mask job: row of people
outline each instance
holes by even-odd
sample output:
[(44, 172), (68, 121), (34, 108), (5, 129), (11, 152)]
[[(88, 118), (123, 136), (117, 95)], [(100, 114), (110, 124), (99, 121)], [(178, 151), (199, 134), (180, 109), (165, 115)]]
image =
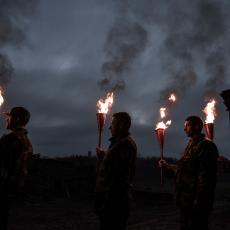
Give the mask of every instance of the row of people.
[(13, 107), (10, 112), (4, 113), (6, 116), (6, 127), (10, 132), (4, 135), (0, 139), (0, 230), (7, 230), (8, 226), (9, 202), (9, 195), (12, 191), (16, 194), (20, 194), (24, 185), (26, 174), (27, 176), (27, 161), (29, 157), (33, 154), (33, 148), (27, 134), (28, 134), (26, 126), (30, 119), (30, 112), (26, 108), (22, 107)]
[[(217, 175), (217, 167), (218, 151), (216, 145), (202, 134), (203, 122), (198, 116), (191, 116), (185, 119), (184, 129), (189, 141), (181, 157), (175, 165), (169, 164), (164, 160), (159, 160), (159, 167), (162, 167), (175, 177), (175, 182), (176, 200), (177, 204), (180, 209), (180, 230), (208, 230), (208, 218), (213, 206)], [(122, 112), (113, 114), (110, 127), (111, 135), (110, 141), (111, 143), (107, 151), (97, 147), (96, 150), (98, 158), (95, 203), (95, 209), (100, 219), (100, 230), (125, 230), (130, 211), (130, 205), (132, 198), (132, 190), (135, 168), (135, 161), (137, 153), (137, 147), (129, 131), (131, 124), (131, 119), (128, 113)]]
[[(189, 139), (188, 144), (178, 162), (174, 165), (169, 164), (164, 160), (159, 160), (159, 167), (162, 167), (175, 177), (175, 182), (176, 200), (181, 212), (181, 230), (208, 230), (208, 218), (212, 209), (216, 184), (218, 151), (216, 145), (202, 134), (203, 122), (198, 116), (191, 116), (185, 119), (184, 130)], [(111, 124), (109, 128), (111, 132), (110, 144), (108, 150), (104, 150), (98, 147), (96, 148), (97, 158), (97, 173), (95, 191), (95, 212), (99, 216), (100, 224), (100, 230), (125, 230), (130, 211), (130, 206), (132, 199), (133, 182), (135, 173), (135, 164), (137, 153), (137, 146), (130, 133), (131, 122), (131, 118), (129, 114), (125, 112), (113, 113)], [(9, 189), (16, 189), (20, 190), (24, 183), (24, 179), (27, 173), (27, 159), (32, 155), (33, 151), (32, 145), (27, 135), (26, 126), (30, 118), (30, 114), (28, 110), (23, 107), (14, 107), (9, 113), (5, 113), (7, 117), (6, 122), (6, 127), (11, 132), (0, 137), (0, 230), (7, 230), (9, 204), (8, 197)]]

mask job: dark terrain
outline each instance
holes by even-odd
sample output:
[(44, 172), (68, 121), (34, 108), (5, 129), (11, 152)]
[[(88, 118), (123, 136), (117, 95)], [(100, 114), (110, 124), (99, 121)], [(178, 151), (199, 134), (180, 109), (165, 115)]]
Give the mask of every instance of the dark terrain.
[[(93, 211), (93, 194), (95, 175), (95, 167), (96, 159), (91, 157), (73, 157), (57, 159), (42, 159), (38, 157), (32, 160), (30, 166), (30, 175), (28, 178), (23, 199), (13, 199), (13, 204), (10, 217), (10, 230), (94, 230), (98, 230), (98, 220)], [(160, 174), (157, 165), (158, 158), (150, 158), (148, 159), (138, 159), (137, 166), (133, 206), (131, 215), (129, 219), (128, 230), (148, 230), (179, 229), (179, 214), (174, 202), (173, 191), (173, 179), (164, 178), (164, 186), (160, 186)], [(230, 230), (230, 175), (229, 164), (227, 160), (222, 159), (219, 164), (218, 182), (216, 196), (215, 207), (210, 219), (210, 230)], [(173, 159), (167, 159), (171, 161), (176, 161)]]

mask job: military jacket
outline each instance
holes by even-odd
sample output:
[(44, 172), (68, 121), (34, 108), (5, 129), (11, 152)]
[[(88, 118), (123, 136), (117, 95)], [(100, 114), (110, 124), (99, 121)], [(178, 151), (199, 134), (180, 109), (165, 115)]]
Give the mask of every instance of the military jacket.
[(33, 154), (33, 150), (32, 145), (27, 135), (27, 130), (23, 128), (19, 128), (5, 135), (3, 135), (0, 139), (0, 175), (2, 178), (13, 177), (22, 176), (26, 174), (27, 174), (27, 159)]
[(118, 197), (124, 195), (124, 194), (128, 195), (131, 190), (133, 182), (135, 171), (135, 164), (137, 152), (137, 148), (135, 143), (131, 136), (127, 136), (120, 139), (112, 138), (110, 139), (111, 143), (106, 154), (102, 160), (98, 163), (97, 171), (96, 188), (96, 192), (102, 192), (106, 193), (110, 196), (114, 197)]
[(175, 181), (176, 183), (176, 189), (177, 201), (178, 205), (182, 208), (192, 208), (195, 203), (198, 209), (202, 210), (211, 210), (213, 203), (216, 184), (217, 178), (217, 165), (218, 151), (216, 145), (211, 141), (205, 138), (203, 134), (192, 140), (190, 140), (180, 160), (178, 161)]

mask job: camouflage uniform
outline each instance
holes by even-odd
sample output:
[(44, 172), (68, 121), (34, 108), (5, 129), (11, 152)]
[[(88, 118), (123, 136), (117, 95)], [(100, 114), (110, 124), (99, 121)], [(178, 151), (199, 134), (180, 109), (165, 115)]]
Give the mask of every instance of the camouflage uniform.
[(185, 230), (189, 229), (204, 230), (208, 229), (208, 216), (212, 209), (216, 184), (217, 170), (217, 165), (218, 151), (216, 146), (211, 140), (205, 139), (204, 135), (199, 135), (199, 136), (190, 140), (185, 150), (183, 155), (177, 164), (176, 177), (176, 197), (177, 203), (181, 210), (181, 229)]
[(120, 230), (125, 229), (130, 209), (131, 193), (135, 170), (135, 163), (137, 150), (136, 145), (132, 138), (129, 136), (117, 139), (113, 138), (110, 139), (111, 143), (107, 152), (103, 159), (99, 159), (97, 168), (96, 191), (96, 211), (100, 218), (101, 226), (101, 230), (114, 230), (112, 229)]
[(9, 195), (13, 192), (19, 191), (24, 184), (24, 180), (27, 173), (27, 159), (33, 154), (33, 149), (30, 141), (27, 136), (27, 130), (23, 128), (19, 128), (5, 135), (0, 138), (0, 229), (3, 230), (7, 229), (8, 214), (9, 204)]

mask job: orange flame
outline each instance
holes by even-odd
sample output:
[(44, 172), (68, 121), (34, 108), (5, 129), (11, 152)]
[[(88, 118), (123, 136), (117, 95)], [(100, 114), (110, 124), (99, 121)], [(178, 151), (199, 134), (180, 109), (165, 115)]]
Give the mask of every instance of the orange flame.
[[(156, 124), (156, 130), (159, 129), (165, 129), (169, 127), (171, 125), (172, 121), (170, 120), (169, 120), (165, 122), (163, 121), (161, 121)], [(165, 107), (161, 107), (159, 111), (160, 113), (160, 118), (162, 119), (166, 117), (166, 109)], [(176, 101), (176, 97), (175, 94), (172, 93), (168, 99), (169, 101), (174, 102)]]
[(176, 101), (176, 97), (175, 94), (171, 94), (169, 98), (168, 97), (169, 101), (174, 102)]
[(113, 108), (112, 107), (113, 101), (113, 93), (107, 93), (107, 98), (105, 100), (101, 99), (98, 100), (97, 105), (98, 109), (98, 113), (103, 113), (107, 114), (109, 109)]
[[(171, 120), (168, 120), (166, 123), (163, 121), (158, 122), (156, 126), (156, 129), (165, 129), (169, 127), (170, 124), (171, 126)], [(160, 115), (161, 119), (165, 118), (166, 116), (166, 108), (162, 107), (161, 109), (160, 107)]]
[(3, 93), (1, 89), (0, 92), (0, 107), (4, 102)]
[(160, 108), (160, 117), (162, 118), (166, 117), (166, 108), (162, 108), (164, 107)]
[(162, 121), (158, 123), (157, 122), (156, 129), (156, 130), (159, 129), (165, 129), (169, 127), (171, 125), (172, 121), (170, 120), (169, 119), (166, 123)]
[(216, 109), (215, 107), (216, 101), (213, 99), (208, 103), (207, 104), (203, 111), (206, 115), (206, 119), (205, 121), (206, 125), (208, 123), (214, 123), (214, 122), (216, 115)]

